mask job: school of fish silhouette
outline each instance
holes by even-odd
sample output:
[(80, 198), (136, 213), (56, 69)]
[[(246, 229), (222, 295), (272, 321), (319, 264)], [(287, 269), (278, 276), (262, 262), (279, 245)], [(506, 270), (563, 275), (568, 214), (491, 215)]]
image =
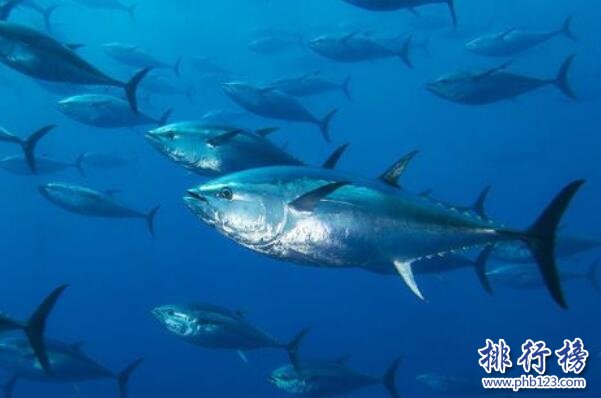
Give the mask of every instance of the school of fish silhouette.
[[(53, 15), (61, 1), (45, 8), (36, 0), (9, 0), (0, 5), (0, 62), (54, 92), (71, 95), (58, 101), (58, 110), (68, 118), (87, 126), (110, 129), (155, 125), (145, 136), (146, 141), (164, 156), (205, 181), (186, 192), (183, 201), (193, 215), (225, 237), (254, 252), (284, 262), (325, 268), (360, 269), (377, 274), (399, 277), (419, 300), (425, 300), (415, 275), (442, 273), (461, 268), (473, 268), (484, 290), (492, 292), (491, 279), (537, 284), (542, 280), (557, 306), (568, 308), (561, 285), (563, 280), (587, 277), (596, 288), (596, 263), (587, 274), (559, 273), (555, 260), (600, 246), (597, 240), (558, 235), (562, 217), (585, 180), (576, 180), (565, 185), (525, 230), (508, 227), (492, 218), (485, 210), (488, 186), (471, 206), (459, 206), (434, 198), (430, 192), (410, 192), (399, 181), (418, 151), (410, 152), (376, 178), (359, 176), (338, 170), (336, 166), (348, 145), (339, 146), (321, 166), (309, 165), (269, 139), (278, 128), (248, 129), (239, 127), (238, 118), (253, 115), (277, 121), (306, 124), (330, 143), (338, 108), (317, 116), (304, 106), (303, 98), (337, 91), (353, 102), (349, 77), (337, 80), (315, 71), (259, 84), (232, 79), (232, 73), (207, 57), (178, 58), (174, 63), (163, 62), (153, 53), (134, 45), (113, 42), (103, 46), (104, 54), (119, 64), (138, 69), (129, 80), (118, 80), (80, 55), (79, 45), (62, 43), (53, 34)], [(383, 377), (368, 376), (352, 370), (343, 359), (335, 361), (303, 361), (298, 349), (309, 329), (302, 330), (288, 342), (277, 339), (249, 323), (244, 313), (210, 304), (178, 305), (157, 306), (151, 313), (169, 333), (196, 346), (237, 351), (245, 361), (245, 351), (263, 348), (281, 349), (289, 356), (289, 364), (273, 371), (267, 380), (277, 388), (295, 395), (320, 396), (344, 394), (368, 386), (381, 384), (392, 397), (399, 396), (394, 378), (401, 361), (395, 359)], [(484, 106), (524, 95), (551, 85), (572, 101), (578, 98), (568, 79), (575, 56), (568, 55), (554, 78), (531, 77), (509, 71), (517, 56), (557, 37), (577, 42), (569, 16), (557, 30), (536, 31), (514, 28), (492, 33), (482, 33), (465, 44), (465, 50), (483, 57), (502, 59), (501, 64), (484, 71), (450, 73), (427, 83), (427, 91), (442, 99), (467, 106)], [(0, 332), (22, 332), (23, 336), (0, 340), (0, 366), (15, 374), (3, 388), (7, 397), (12, 397), (18, 379), (70, 383), (98, 379), (116, 379), (121, 397), (127, 397), (129, 380), (141, 358), (119, 372), (110, 371), (85, 354), (80, 344), (69, 344), (45, 338), (46, 320), (67, 286), (63, 284), (47, 296), (27, 321), (0, 315)], [(408, 69), (418, 68), (413, 51), (418, 48), (428, 51), (427, 42), (419, 43), (409, 34), (401, 38), (378, 38), (370, 32), (355, 30), (307, 38), (285, 31), (262, 32), (249, 43), (249, 50), (258, 57), (300, 48), (325, 61), (343, 65), (397, 57)], [(218, 110), (205, 114), (200, 121), (171, 123), (172, 109), (154, 117), (143, 112), (137, 91), (160, 95), (179, 95), (194, 101), (194, 91), (176, 83), (185, 64), (219, 82), (221, 90), (241, 111)], [(1, 167), (15, 174), (42, 175), (73, 168), (85, 176), (85, 167), (120, 168), (131, 159), (103, 153), (86, 152), (71, 163), (36, 154), (38, 145), (58, 126), (47, 125), (25, 138), (0, 128), (0, 142), (18, 145), (23, 153), (0, 160)], [(47, 182), (38, 188), (42, 197), (57, 207), (82, 216), (112, 218), (136, 218), (144, 221), (153, 236), (159, 205), (146, 212), (131, 208), (118, 201), (117, 191), (100, 190), (64, 182)], [(413, 12), (420, 19), (424, 8), (449, 10), (448, 28), (458, 33), (462, 25), (453, 0), (339, 0), (339, 4), (368, 14)], [(133, 19), (139, 7), (118, 0), (74, 0), (79, 5), (102, 12), (123, 12)], [(12, 20), (21, 8), (41, 14), (45, 27), (39, 30)], [(487, 270), (487, 261), (492, 258), (507, 265)], [(105, 91), (91, 91), (92, 85)]]

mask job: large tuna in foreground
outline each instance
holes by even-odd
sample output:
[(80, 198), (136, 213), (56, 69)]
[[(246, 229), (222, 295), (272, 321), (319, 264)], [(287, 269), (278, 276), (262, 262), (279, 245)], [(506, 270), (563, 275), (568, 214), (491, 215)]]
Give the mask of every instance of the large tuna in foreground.
[(322, 267), (347, 268), (357, 267), (380, 273), (383, 267), (396, 270), (416, 295), (423, 297), (414, 280), (413, 263), (429, 256), (442, 255), (471, 247), (488, 246), (507, 241), (521, 241), (527, 244), (538, 263), (540, 270), (553, 297), (560, 306), (566, 307), (554, 258), (556, 228), (564, 212), (583, 181), (573, 182), (561, 191), (530, 228), (523, 230), (511, 229), (437, 204), (380, 181), (368, 180), (337, 171), (316, 168), (291, 166), (255, 169), (232, 174), (212, 181), (190, 190), (184, 199), (190, 210), (206, 223), (245, 247), (269, 256), (297, 263)]

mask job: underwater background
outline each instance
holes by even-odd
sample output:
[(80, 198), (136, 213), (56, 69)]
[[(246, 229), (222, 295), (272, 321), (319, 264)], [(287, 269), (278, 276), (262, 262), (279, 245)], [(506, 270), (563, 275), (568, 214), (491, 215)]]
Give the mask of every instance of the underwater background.
[[(306, 326), (312, 329), (301, 349), (303, 357), (333, 359), (349, 355), (352, 367), (374, 376), (382, 375), (394, 357), (403, 356), (397, 384), (402, 397), (442, 396), (416, 381), (416, 375), (431, 372), (472, 378), (477, 384), (486, 373), (477, 365), (477, 351), (487, 339), (505, 338), (516, 351), (526, 338), (545, 341), (555, 349), (567, 338), (581, 337), (591, 355), (585, 375), (590, 386), (584, 391), (546, 391), (549, 396), (571, 395), (597, 397), (600, 393), (601, 317), (600, 296), (585, 279), (563, 284), (570, 310), (557, 308), (544, 289), (524, 290), (496, 287), (493, 297), (484, 293), (472, 269), (419, 279), (428, 302), (419, 302), (398, 278), (379, 276), (357, 270), (332, 270), (296, 266), (254, 254), (200, 223), (181, 202), (187, 189), (205, 180), (168, 161), (144, 140), (145, 127), (109, 130), (83, 126), (61, 115), (55, 103), (64, 96), (49, 93), (31, 79), (1, 67), (0, 124), (23, 136), (48, 123), (59, 127), (45, 139), (38, 153), (70, 161), (85, 152), (117, 153), (134, 161), (128, 166), (111, 170), (87, 168), (85, 178), (72, 169), (50, 176), (20, 176), (2, 172), (0, 205), (2, 261), (0, 301), (12, 315), (27, 316), (47, 291), (64, 282), (71, 285), (50, 318), (47, 334), (65, 341), (85, 341), (85, 351), (110, 369), (119, 370), (135, 358), (145, 357), (130, 384), (130, 397), (198, 396), (203, 397), (285, 397), (265, 380), (270, 371), (288, 360), (280, 350), (264, 350), (248, 353), (249, 363), (243, 363), (235, 352), (201, 349), (167, 334), (149, 312), (155, 306), (168, 303), (202, 301), (244, 310), (253, 323), (286, 341)], [(459, 28), (467, 37), (444, 34), (451, 28), (446, 7), (421, 7), (419, 17), (408, 12), (370, 13), (335, 0), (221, 0), (146, 0), (138, 4), (134, 22), (124, 13), (92, 9), (65, 0), (52, 17), (53, 34), (63, 42), (84, 44), (79, 54), (116, 76), (127, 78), (133, 70), (108, 59), (100, 46), (115, 41), (133, 43), (168, 61), (183, 57), (182, 76), (175, 84), (194, 88), (191, 95), (155, 96), (140, 107), (153, 116), (173, 107), (172, 121), (197, 120), (209, 110), (224, 108), (240, 111), (213, 79), (203, 77), (187, 60), (195, 56), (207, 57), (227, 70), (231, 79), (261, 82), (291, 74), (319, 70), (340, 81), (351, 75), (352, 102), (338, 92), (302, 100), (318, 116), (334, 108), (341, 109), (332, 123), (332, 145), (326, 145), (314, 127), (246, 116), (231, 123), (252, 127), (282, 127), (270, 138), (307, 163), (319, 165), (338, 144), (351, 143), (337, 168), (374, 178), (407, 151), (421, 150), (402, 181), (403, 186), (416, 191), (433, 189), (437, 196), (454, 203), (471, 203), (485, 185), (493, 186), (486, 211), (509, 226), (528, 226), (555, 193), (570, 180), (583, 177), (588, 181), (565, 217), (564, 232), (592, 238), (600, 237), (598, 199), (601, 192), (599, 113), (601, 102), (600, 21), (601, 4), (588, 0), (457, 0)], [(580, 41), (553, 40), (515, 59), (511, 69), (534, 76), (553, 77), (567, 55), (578, 54), (570, 78), (580, 101), (568, 101), (553, 86), (516, 99), (478, 108), (459, 105), (440, 100), (425, 89), (425, 83), (448, 71), (491, 68), (501, 62), (469, 54), (463, 46), (470, 36), (514, 26), (544, 29), (556, 28), (570, 14)], [(412, 34), (419, 39), (431, 38), (428, 53), (415, 49), (413, 71), (396, 58), (357, 64), (329, 63), (301, 46), (282, 53), (266, 55), (249, 51), (248, 44), (258, 29), (287, 30), (306, 40), (322, 33), (361, 30), (384, 36)], [(122, 201), (145, 211), (160, 203), (155, 237), (149, 236), (143, 221), (82, 218), (55, 208), (38, 193), (38, 185), (52, 181), (72, 182), (100, 189), (118, 189)], [(118, 397), (115, 382), (86, 382), (77, 386), (40, 384), (25, 381), (18, 384), (15, 397)], [(10, 20), (44, 29), (40, 16), (25, 9), (15, 11)], [(563, 262), (561, 266), (585, 271), (599, 254), (594, 251)], [(387, 397), (384, 389), (378, 386), (353, 393), (352, 397)], [(12, 155), (15, 148), (3, 144), (0, 155)], [(437, 23), (419, 25), (419, 19), (430, 18)], [(549, 373), (560, 374), (554, 364)], [(522, 391), (525, 396), (544, 393)]]

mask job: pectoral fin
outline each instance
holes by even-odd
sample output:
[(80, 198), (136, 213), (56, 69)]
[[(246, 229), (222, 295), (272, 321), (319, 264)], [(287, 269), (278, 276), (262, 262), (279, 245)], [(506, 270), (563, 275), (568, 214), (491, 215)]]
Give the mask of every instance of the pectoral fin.
[(208, 144), (214, 147), (217, 146), (222, 145), (228, 142), (232, 139), (239, 134), (243, 132), (243, 130), (232, 130), (225, 133), (211, 138), (207, 140)]
[(397, 271), (404, 281), (414, 294), (422, 300), (425, 300), (415, 280), (413, 272), (412, 265), (413, 261), (407, 261), (395, 260), (393, 263)]
[(299, 197), (290, 203), (289, 206), (299, 211), (305, 211), (309, 212), (314, 210), (315, 206), (322, 200), (330, 194), (334, 192), (344, 186), (348, 185), (348, 182), (343, 181), (341, 182), (336, 182), (332, 183), (322, 186), (303, 195)]

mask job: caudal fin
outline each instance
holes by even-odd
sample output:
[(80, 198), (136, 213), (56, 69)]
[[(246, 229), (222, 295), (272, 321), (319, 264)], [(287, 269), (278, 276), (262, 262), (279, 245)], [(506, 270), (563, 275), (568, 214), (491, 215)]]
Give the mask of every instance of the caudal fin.
[(132, 4), (131, 6), (127, 7), (127, 9), (126, 10), (132, 22), (135, 22), (136, 18), (136, 12), (138, 5), (139, 4)]
[(529, 229), (524, 233), (520, 237), (527, 245), (535, 258), (546, 285), (552, 296), (559, 306), (565, 309), (567, 306), (562, 292), (560, 279), (556, 264), (555, 256), (556, 234), (562, 217), (574, 196), (584, 183), (584, 180), (577, 180), (566, 186), (553, 200)]
[(448, 7), (452, 18), (454, 28), (458, 26), (458, 20), (456, 12), (455, 4), (455, 0), (447, 0)]
[(573, 18), (572, 16), (568, 16), (565, 20), (561, 28), (562, 29), (559, 29), (558, 33), (563, 35), (573, 41), (579, 41), (579, 38), (573, 33), (572, 28), (572, 22)]
[(21, 142), (25, 158), (28, 165), (33, 174), (37, 174), (37, 170), (35, 156), (35, 149), (38, 142), (47, 134), (57, 126), (54, 125), (50, 125), (42, 128), (38, 130), (32, 134), (27, 138)]
[(127, 398), (128, 394), (128, 384), (132, 374), (136, 370), (143, 360), (140, 358), (131, 364), (120, 373), (117, 376), (118, 387), (119, 387), (120, 398)]
[(586, 277), (593, 287), (597, 292), (601, 292), (601, 287), (598, 280), (599, 267), (601, 266), (601, 260), (597, 259), (591, 266), (586, 274)]
[(138, 114), (138, 110), (137, 95), (136, 95), (138, 87), (140, 83), (146, 76), (152, 68), (145, 68), (135, 74), (124, 86), (125, 92), (126, 92), (126, 96), (130, 106), (134, 113)]
[(173, 66), (172, 68), (175, 74), (178, 78), (181, 77), (181, 68), (183, 57), (180, 56), (176, 61)]
[(352, 102), (353, 100), (352, 95), (350, 90), (351, 76), (348, 76), (344, 81), (340, 87), (347, 99)]
[(300, 346), (304, 340), (309, 331), (309, 328), (304, 328), (301, 332), (297, 334), (291, 342), (286, 345), (286, 349), (291, 363), (296, 366), (299, 361), (299, 356), (298, 354)]
[(396, 374), (401, 362), (401, 358), (399, 357), (394, 361), (388, 369), (382, 380), (385, 387), (389, 393), (393, 398), (400, 398), (400, 394), (398, 392), (396, 385)]
[(3, 392), (5, 398), (12, 398), (13, 396), (15, 386), (19, 378), (18, 376), (14, 376), (4, 385), (2, 387)]
[(152, 236), (154, 236), (155, 232), (154, 223), (156, 215), (159, 210), (161, 206), (159, 205), (150, 210), (150, 211), (145, 217), (147, 222), (148, 228)]
[(171, 108), (166, 110), (156, 122), (159, 127), (165, 126), (169, 121), (169, 119), (171, 116), (173, 112), (173, 108), (172, 110)]
[(411, 69), (413, 69), (413, 65), (410, 54), (412, 47), (413, 36), (408, 36), (405, 40), (401, 49), (399, 56), (406, 65)]
[(562, 92), (566, 96), (574, 100), (578, 99), (574, 91), (569, 83), (568, 76), (575, 57), (575, 55), (571, 55), (565, 60), (560, 69), (556, 78), (553, 82)]
[(16, 7), (25, 0), (11, 0), (0, 6), (0, 20), (7, 20), (14, 9)]
[(326, 142), (329, 143), (331, 142), (330, 131), (330, 125), (331, 121), (338, 111), (338, 109), (335, 109), (331, 111), (318, 123), (322, 134)]
[(47, 374), (52, 374), (52, 370), (46, 350), (44, 334), (48, 317), (55, 305), (57, 301), (68, 285), (61, 285), (49, 294), (39, 306), (29, 319), (25, 326), (24, 330), (31, 346), (40, 364)]
[(481, 285), (488, 294), (494, 294), (489, 280), (486, 273), (486, 265), (489, 258), (495, 246), (489, 245), (482, 251), (474, 263), (475, 270)]
[(51, 18), (54, 13), (59, 7), (58, 5), (53, 5), (43, 9), (41, 12), (44, 19), (45, 28), (48, 33), (52, 33), (52, 31)]
[(83, 153), (77, 157), (74, 163), (74, 166), (82, 177), (87, 177), (84, 167), (85, 158), (87, 154)]

